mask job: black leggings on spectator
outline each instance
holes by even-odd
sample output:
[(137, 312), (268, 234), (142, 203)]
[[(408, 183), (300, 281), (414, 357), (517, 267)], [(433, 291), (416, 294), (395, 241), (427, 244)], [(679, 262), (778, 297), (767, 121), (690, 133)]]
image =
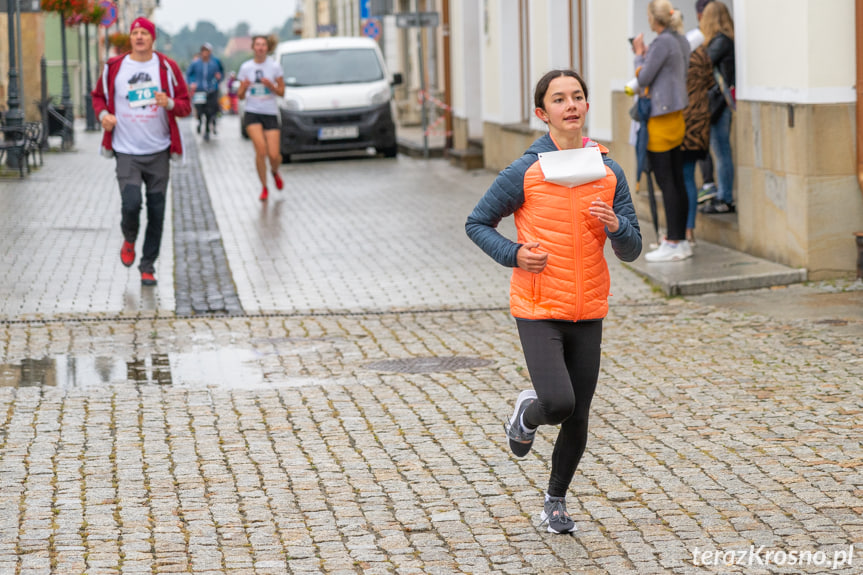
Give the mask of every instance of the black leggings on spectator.
[(683, 174), (683, 164), (680, 146), (665, 152), (648, 152), (648, 158), (657, 183), (662, 192), (667, 231), (666, 235), (668, 240), (675, 241), (684, 241), (688, 211), (688, 201)]
[(575, 322), (565, 321), (516, 319), (527, 366), (538, 399), (524, 411), (524, 422), (528, 427), (562, 424), (554, 448), (548, 494), (555, 497), (564, 497), (586, 447), (589, 409), (596, 387), (599, 373), (602, 331), (602, 320)]

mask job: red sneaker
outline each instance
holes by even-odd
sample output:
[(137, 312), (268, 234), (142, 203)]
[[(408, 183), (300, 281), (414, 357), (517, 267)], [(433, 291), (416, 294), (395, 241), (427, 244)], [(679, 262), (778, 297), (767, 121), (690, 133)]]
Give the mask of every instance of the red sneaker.
[(158, 283), (153, 273), (145, 272), (141, 272), (141, 281), (142, 285), (147, 286), (154, 286)]
[(283, 181), (280, 175), (277, 171), (273, 171), (272, 174), (275, 181), (276, 188), (279, 190), (283, 190)]
[(266, 186), (264, 186), (261, 193), (260, 198), (259, 196), (260, 201), (266, 201), (268, 198), (268, 190)]
[(121, 250), (120, 257), (121, 255), (121, 260), (124, 266), (129, 267), (133, 265), (136, 256), (135, 251), (135, 244), (124, 240)]

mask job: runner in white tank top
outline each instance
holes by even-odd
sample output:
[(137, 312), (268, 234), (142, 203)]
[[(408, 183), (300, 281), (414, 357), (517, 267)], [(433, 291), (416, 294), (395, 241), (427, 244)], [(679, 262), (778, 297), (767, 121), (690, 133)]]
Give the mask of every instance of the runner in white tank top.
[(268, 197), (266, 162), (268, 158), (276, 188), (280, 190), (284, 187), (278, 169), (282, 161), (280, 150), (279, 108), (276, 98), (284, 95), (284, 85), (283, 72), (280, 65), (267, 56), (275, 47), (275, 42), (262, 35), (255, 35), (253, 39), (254, 58), (243, 63), (239, 70), (237, 78), (240, 82), (238, 98), (246, 101), (243, 121), (248, 135), (254, 145), (256, 156), (256, 167), (262, 187), (260, 200), (265, 201)]

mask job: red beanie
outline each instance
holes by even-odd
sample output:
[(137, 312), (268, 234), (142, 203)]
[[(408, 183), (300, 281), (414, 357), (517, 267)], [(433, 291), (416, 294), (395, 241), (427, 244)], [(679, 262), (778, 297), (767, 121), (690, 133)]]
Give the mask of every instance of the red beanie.
[(143, 17), (137, 17), (132, 23), (130, 28), (130, 32), (135, 30), (137, 28), (143, 28), (149, 32), (151, 36), (155, 39), (156, 37), (156, 29), (154, 24), (149, 20)]

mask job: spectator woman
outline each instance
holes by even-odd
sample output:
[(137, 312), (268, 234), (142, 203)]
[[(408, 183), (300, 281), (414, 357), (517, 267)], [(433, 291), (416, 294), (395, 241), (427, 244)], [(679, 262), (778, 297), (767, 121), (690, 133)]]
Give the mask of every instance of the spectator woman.
[(647, 152), (652, 171), (662, 192), (667, 232), (657, 249), (646, 254), (645, 259), (649, 262), (680, 261), (692, 256), (692, 251), (685, 239), (686, 221), (688, 213), (688, 200), (684, 183), (681, 147), (685, 132), (683, 112), (688, 103), (686, 81), (689, 53), (689, 44), (686, 38), (675, 30), (682, 29), (682, 18), (668, 0), (651, 0), (648, 6), (648, 23), (657, 36), (648, 49), (641, 33), (632, 41), (635, 54), (636, 77), (639, 86), (651, 99), (651, 108), (647, 126), (648, 137)]
[(683, 175), (688, 201), (688, 214), (686, 224), (686, 239), (692, 248), (695, 243), (694, 231), (698, 202), (698, 190), (695, 180), (695, 171), (697, 162), (706, 159), (709, 154), (710, 128), (710, 113), (708, 99), (708, 92), (715, 84), (712, 71), (712, 65), (707, 54), (705, 45), (701, 44), (690, 54), (686, 85), (688, 96), (688, 106), (684, 109), (685, 133), (682, 147)]
[[(535, 115), (548, 126), (549, 133), (536, 140), (522, 156), (501, 172), (466, 220), (466, 233), (486, 253), (502, 265), (514, 268), (511, 283), (511, 312), (516, 321), (533, 387), (520, 393), (505, 428), (510, 450), (519, 458), (530, 452), (538, 425), (561, 425), (551, 458), (551, 473), (541, 518), (551, 533), (570, 533), (577, 528), (566, 509), (565, 496), (587, 443), (589, 409), (599, 375), (602, 321), (607, 312), (610, 279), (603, 249), (608, 237), (615, 255), (625, 261), (634, 261), (641, 252), (641, 235), (624, 172), (607, 154), (608, 150), (582, 135), (589, 106), (587, 85), (573, 70), (553, 70), (542, 76), (534, 90)], [(587, 156), (589, 169), (571, 169), (572, 161), (563, 163), (570, 169), (554, 176), (548, 160), (571, 155)], [(516, 243), (496, 231), (501, 218), (514, 215), (518, 238)]]
[(733, 102), (733, 88), (735, 84), (735, 57), (733, 21), (726, 5), (717, 0), (705, 6), (700, 25), (705, 38), (707, 53), (713, 67), (722, 79), (726, 89), (723, 95), (719, 85), (713, 88), (713, 96), (709, 98), (712, 103), (711, 115), (713, 119), (710, 136), (710, 144), (716, 159), (717, 195), (713, 201), (704, 208), (704, 213), (728, 213), (736, 211), (733, 195), (734, 171), (730, 141), (732, 110), (728, 103), (728, 98)]

